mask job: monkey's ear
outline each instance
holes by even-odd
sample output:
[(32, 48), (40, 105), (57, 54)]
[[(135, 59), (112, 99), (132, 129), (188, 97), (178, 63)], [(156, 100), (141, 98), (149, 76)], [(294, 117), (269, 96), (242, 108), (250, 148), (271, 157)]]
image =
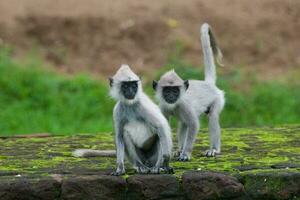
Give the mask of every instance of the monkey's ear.
[(111, 77), (109, 77), (109, 82), (111, 88), (113, 84), (113, 78)]
[(155, 91), (157, 88), (157, 83), (158, 85), (157, 81), (153, 80), (152, 86)]
[(189, 81), (187, 80), (184, 81), (185, 89), (187, 90), (189, 87)]

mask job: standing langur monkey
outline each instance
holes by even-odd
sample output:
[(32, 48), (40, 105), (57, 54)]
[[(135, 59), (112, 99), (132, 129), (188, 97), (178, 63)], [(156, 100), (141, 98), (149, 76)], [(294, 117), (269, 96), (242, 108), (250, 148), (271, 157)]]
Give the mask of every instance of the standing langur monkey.
[(214, 55), (217, 56), (216, 62), (221, 65), (222, 54), (212, 33), (210, 26), (206, 23), (204, 23), (201, 28), (201, 40), (205, 66), (205, 81), (195, 80), (188, 80), (184, 81), (178, 76), (174, 70), (169, 71), (162, 76), (158, 82), (153, 81), (153, 87), (156, 92), (156, 96), (160, 103), (160, 107), (162, 111), (167, 118), (172, 115), (176, 117), (179, 121), (179, 126), (177, 131), (178, 143), (179, 147), (178, 152), (178, 161), (186, 161), (190, 160), (193, 144), (199, 129), (199, 117), (204, 113), (208, 114), (209, 121), (210, 143), (210, 148), (205, 152), (206, 156), (214, 156), (221, 152), (221, 131), (219, 123), (219, 116), (225, 104), (224, 92), (216, 87), (216, 75)]
[[(125, 173), (124, 160), (125, 155), (135, 170), (139, 173), (159, 173), (162, 171), (166, 173), (173, 173), (173, 169), (169, 167), (169, 162), (171, 157), (172, 145), (171, 131), (167, 120), (161, 112), (158, 106), (153, 103), (147, 95), (143, 92), (140, 78), (130, 69), (128, 65), (122, 65), (115, 75), (110, 78), (110, 94), (117, 102), (114, 108), (113, 113), (115, 132), (116, 151), (117, 161), (117, 168), (113, 175), (121, 175)], [(78, 157), (97, 156), (108, 156), (114, 152), (107, 151), (87, 150), (82, 149), (80, 150), (76, 150), (73, 154)]]

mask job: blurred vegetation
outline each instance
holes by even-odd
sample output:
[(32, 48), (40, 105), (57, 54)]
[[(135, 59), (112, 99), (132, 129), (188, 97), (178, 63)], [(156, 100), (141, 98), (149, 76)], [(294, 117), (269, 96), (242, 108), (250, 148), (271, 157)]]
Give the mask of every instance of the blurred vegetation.
[[(56, 134), (93, 133), (112, 130), (112, 110), (114, 102), (108, 95), (108, 88), (107, 83), (101, 80), (97, 80), (87, 75), (82, 74), (71, 76), (59, 74), (42, 67), (45, 65), (40, 59), (34, 56), (28, 56), (23, 60), (16, 60), (12, 58), (11, 50), (3, 47), (0, 51), (0, 135), (35, 133), (48, 132)], [(300, 123), (300, 100), (299, 83), (295, 82), (281, 81), (261, 81), (256, 78), (255, 74), (249, 74), (239, 70), (233, 72), (220, 74), (218, 75), (218, 86), (226, 92), (226, 105), (221, 118), (221, 123), (223, 127), (257, 126), (296, 123)], [(157, 77), (171, 67), (175, 69), (179, 75), (186, 79), (198, 79), (203, 77), (203, 67), (194, 67), (182, 61), (178, 53), (171, 55), (167, 67), (157, 73)], [(144, 84), (145, 90), (153, 96), (153, 91), (151, 91), (150, 80)]]
[(41, 67), (44, 64), (34, 57), (28, 56), (28, 58), (21, 63), (16, 61), (12, 58), (8, 49), (1, 49), (0, 55), (0, 134), (4, 135), (15, 134), (44, 132), (48, 132), (60, 134), (65, 134), (81, 132), (88, 132), (111, 131), (112, 123), (111, 117), (113, 102), (108, 96), (108, 89), (106, 84), (98, 80), (91, 79), (86, 75), (80, 75), (69, 77), (57, 74)]

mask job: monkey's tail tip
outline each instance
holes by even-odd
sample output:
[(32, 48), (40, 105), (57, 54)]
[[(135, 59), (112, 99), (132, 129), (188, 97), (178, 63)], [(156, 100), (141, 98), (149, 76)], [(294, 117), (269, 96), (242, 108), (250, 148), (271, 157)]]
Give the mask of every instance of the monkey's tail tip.
[(84, 149), (77, 149), (73, 151), (72, 154), (75, 157), (115, 157), (116, 155), (116, 151), (114, 150), (100, 150)]
[(202, 31), (203, 30), (206, 30), (210, 28), (210, 25), (206, 22), (204, 22), (201, 26)]

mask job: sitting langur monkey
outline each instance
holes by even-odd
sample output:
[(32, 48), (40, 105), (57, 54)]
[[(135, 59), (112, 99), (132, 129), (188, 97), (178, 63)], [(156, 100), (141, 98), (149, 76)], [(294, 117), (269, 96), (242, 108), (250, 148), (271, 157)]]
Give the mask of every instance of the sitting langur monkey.
[(153, 87), (156, 92), (156, 96), (160, 102), (160, 107), (162, 111), (167, 118), (172, 115), (176, 117), (179, 121), (179, 125), (177, 133), (179, 149), (178, 150), (178, 161), (186, 161), (190, 160), (192, 149), (192, 147), (199, 129), (199, 122), (198, 118), (204, 113), (208, 114), (209, 121), (210, 143), (210, 149), (205, 152), (206, 156), (214, 156), (221, 152), (221, 132), (219, 122), (219, 116), (224, 106), (225, 101), (224, 96), (224, 92), (216, 87), (216, 76), (214, 56), (216, 54), (218, 64), (222, 65), (221, 63), (222, 53), (218, 47), (209, 25), (206, 23), (201, 26), (201, 42), (204, 55), (205, 71), (205, 81), (195, 80), (188, 80), (184, 81), (178, 76), (174, 70), (169, 71), (162, 76), (158, 82), (153, 81)]
[[(113, 175), (121, 175), (125, 173), (124, 162), (124, 156), (131, 163), (138, 173), (160, 173), (161, 171), (165, 173), (173, 173), (173, 169), (169, 167), (169, 163), (172, 151), (172, 144), (171, 131), (167, 120), (159, 109), (142, 90), (141, 79), (133, 72), (132, 72), (128, 65), (122, 65), (115, 75), (110, 78), (110, 94), (117, 102), (113, 111), (113, 115), (115, 130), (116, 153), (117, 159), (117, 168)], [(108, 151), (86, 150), (78, 150), (73, 153), (76, 157), (89, 156), (108, 156), (114, 152)]]

